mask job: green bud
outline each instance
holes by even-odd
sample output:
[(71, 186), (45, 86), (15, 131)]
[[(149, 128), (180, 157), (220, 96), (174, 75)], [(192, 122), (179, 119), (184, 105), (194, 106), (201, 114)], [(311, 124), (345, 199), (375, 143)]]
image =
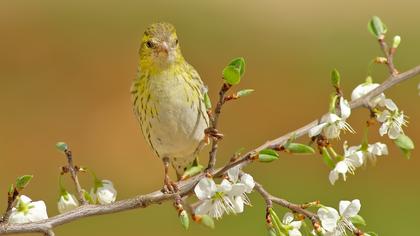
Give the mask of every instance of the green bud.
[(14, 191), (14, 186), (12, 183), (9, 187), (8, 191), (8, 195), (11, 195), (9, 196), (13, 195)]
[(207, 215), (201, 215), (200, 223), (212, 229), (216, 228), (215, 227), (215, 224), (213, 219), (209, 216)]
[(371, 76), (367, 76), (365, 82), (365, 84), (372, 84), (373, 82), (373, 78)]
[(244, 58), (240, 57), (241, 58), (236, 58), (234, 59), (224, 68), (223, 73), (223, 77), (226, 83), (231, 85), (235, 85), (239, 83), (243, 74), (244, 74), (245, 68), (245, 62)]
[(33, 175), (24, 175), (22, 176), (21, 176), (16, 179), (16, 184), (15, 182), (16, 188), (19, 192), (20, 191), (24, 189), (33, 177)]
[(209, 96), (208, 95), (207, 91), (204, 95), (204, 102), (207, 110), (210, 110), (212, 107), (211, 101)]
[(294, 154), (314, 154), (315, 152), (315, 150), (310, 146), (304, 144), (296, 143), (290, 143), (285, 149)]
[(261, 151), (260, 151), (258, 156), (258, 160), (261, 162), (271, 162), (277, 160), (279, 158), (279, 154), (275, 150), (271, 149), (265, 149)]
[(382, 22), (380, 18), (376, 16), (373, 16), (368, 25), (368, 29), (371, 33), (374, 36), (379, 39), (383, 37), (387, 31), (387, 29), (386, 25)]
[(268, 227), (267, 230), (267, 231), (268, 234), (266, 235), (271, 236), (277, 236), (277, 231), (272, 227)]
[(366, 226), (366, 223), (364, 219), (360, 215), (356, 215), (350, 218), (350, 219), (353, 224), (357, 227), (364, 226)]
[(192, 166), (185, 171), (182, 176), (182, 179), (186, 179), (185, 178), (193, 176), (201, 172), (204, 168), (202, 165), (197, 165), (199, 166)]
[(62, 142), (57, 142), (56, 144), (56, 148), (60, 151), (64, 152), (65, 151), (68, 149), (68, 145), (66, 143)]
[(399, 47), (401, 41), (401, 37), (399, 35), (395, 35), (397, 36), (394, 36), (392, 46), (392, 48), (398, 48), (398, 45)]
[(406, 135), (405, 134), (401, 134), (398, 138), (394, 140), (394, 142), (401, 150), (404, 154), (407, 159), (409, 159), (411, 156), (411, 150), (415, 149), (414, 148), (414, 144), (412, 140)]
[(335, 166), (335, 165), (326, 147), (322, 147), (322, 154), (323, 160), (326, 165), (331, 168), (334, 168)]
[(91, 195), (86, 190), (82, 190), (83, 192), (83, 198), (90, 204), (96, 204)]
[(236, 94), (238, 98), (241, 97), (247, 96), (251, 94), (251, 93), (255, 91), (254, 89), (243, 89), (245, 90), (241, 90), (236, 93)]
[(339, 98), (337, 94), (336, 93), (332, 93), (330, 97), (329, 109), (329, 113), (330, 112), (335, 114), (336, 113), (336, 109), (337, 99)]
[(341, 78), (339, 73), (338, 70), (334, 69), (333, 71), (332, 69), (331, 76), (331, 82), (333, 87), (339, 88), (340, 86), (340, 82)]
[(186, 211), (184, 210), (182, 210), (179, 215), (179, 217), (181, 224), (185, 230), (188, 230), (189, 226), (189, 217)]

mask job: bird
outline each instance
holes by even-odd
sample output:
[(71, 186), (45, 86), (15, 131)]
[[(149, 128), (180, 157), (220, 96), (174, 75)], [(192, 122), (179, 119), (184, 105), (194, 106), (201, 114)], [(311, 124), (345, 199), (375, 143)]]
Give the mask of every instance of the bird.
[(175, 27), (169, 22), (154, 23), (147, 27), (141, 39), (137, 75), (131, 86), (133, 111), (139, 122), (143, 136), (156, 155), (161, 159), (164, 165), (164, 186), (163, 191), (170, 192), (178, 192), (178, 187), (169, 176), (169, 165), (173, 167), (179, 180), (187, 168), (198, 164), (198, 154), (206, 143), (206, 130), (210, 127), (209, 118), (204, 100), (207, 89), (196, 70), (183, 57)]

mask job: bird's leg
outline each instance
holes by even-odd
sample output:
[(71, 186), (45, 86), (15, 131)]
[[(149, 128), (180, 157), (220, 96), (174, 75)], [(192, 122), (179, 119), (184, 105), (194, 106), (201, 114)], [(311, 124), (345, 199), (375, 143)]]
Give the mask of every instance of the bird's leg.
[(164, 186), (162, 191), (165, 193), (174, 193), (179, 191), (178, 187), (175, 182), (172, 181), (169, 176), (169, 167), (170, 161), (168, 157), (164, 157), (163, 159), (164, 169)]

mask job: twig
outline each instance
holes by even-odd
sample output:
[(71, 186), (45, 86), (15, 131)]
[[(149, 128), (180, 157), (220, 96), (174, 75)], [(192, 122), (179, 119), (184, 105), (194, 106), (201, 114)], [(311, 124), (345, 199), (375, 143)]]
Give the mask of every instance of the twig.
[[(231, 87), (232, 86), (224, 82), (219, 92), (219, 99), (217, 105), (216, 104), (214, 115), (210, 116), (210, 120), (211, 124), (210, 128), (213, 132), (217, 130), (218, 122), (222, 107), (225, 102), (225, 94)], [(211, 149), (209, 153), (209, 160), (207, 170), (211, 172), (213, 169), (216, 163), (216, 159), (218, 146), (219, 138), (214, 138), (213, 136), (212, 141)]]
[(398, 73), (393, 62), (393, 57), (395, 53), (396, 49), (394, 48), (389, 48), (387, 44), (384, 39), (384, 36), (380, 36), (382, 37), (379, 37), (378, 41), (382, 50), (384, 53), (387, 59), (387, 61), (386, 63), (388, 67), (389, 73), (393, 76), (397, 75)]
[(83, 189), (82, 189), (78, 179), (77, 172), (77, 171), (73, 163), (72, 153), (71, 150), (67, 149), (64, 152), (67, 158), (68, 164), (68, 170), (75, 185), (79, 202), (83, 205), (87, 204), (87, 202), (84, 197), (83, 194)]
[[(38, 222), (22, 224), (0, 224), (0, 235), (15, 233), (45, 232), (57, 226), (65, 224), (86, 217), (98, 215), (109, 214), (139, 208), (144, 208), (153, 204), (157, 204), (174, 199), (176, 195), (172, 194), (163, 194), (160, 189), (156, 191), (148, 194), (138, 196), (106, 205), (84, 205), (72, 211), (57, 215), (48, 219)], [(318, 124), (319, 120), (315, 120), (302, 127), (278, 138), (268, 142), (243, 155), (234, 162), (228, 164), (229, 167), (224, 167), (214, 170), (209, 174), (223, 173), (229, 169), (239, 164), (246, 165), (250, 163), (254, 155), (265, 148), (276, 147), (283, 144), (291, 137), (298, 138), (304, 135), (313, 127)], [(413, 77), (420, 74), (420, 65), (403, 73), (390, 77), (375, 89), (366, 95), (350, 103), (351, 108), (355, 109), (363, 106), (368, 107), (368, 101), (396, 84), (400, 83)], [(178, 194), (182, 197), (192, 194), (192, 190), (198, 181), (206, 175), (203, 173), (183, 181), (178, 182), (179, 190)], [(288, 202), (283, 199), (274, 197), (270, 200), (277, 204), (291, 207), (301, 213), (305, 213), (312, 216), (301, 208), (296, 208)]]
[(14, 187), (12, 192), (9, 192), (8, 195), (8, 202), (6, 210), (3, 216), (0, 221), (2, 223), (7, 223), (11, 214), (13, 208), (17, 203), (17, 198), (19, 195), (19, 191)]

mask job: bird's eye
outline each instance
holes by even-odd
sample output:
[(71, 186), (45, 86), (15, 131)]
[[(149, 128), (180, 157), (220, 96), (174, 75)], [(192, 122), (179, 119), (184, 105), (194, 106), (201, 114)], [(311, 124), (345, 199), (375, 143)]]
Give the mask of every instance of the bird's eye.
[(152, 41), (148, 41), (147, 40), (146, 45), (148, 48), (153, 48), (154, 47), (154, 43)]

